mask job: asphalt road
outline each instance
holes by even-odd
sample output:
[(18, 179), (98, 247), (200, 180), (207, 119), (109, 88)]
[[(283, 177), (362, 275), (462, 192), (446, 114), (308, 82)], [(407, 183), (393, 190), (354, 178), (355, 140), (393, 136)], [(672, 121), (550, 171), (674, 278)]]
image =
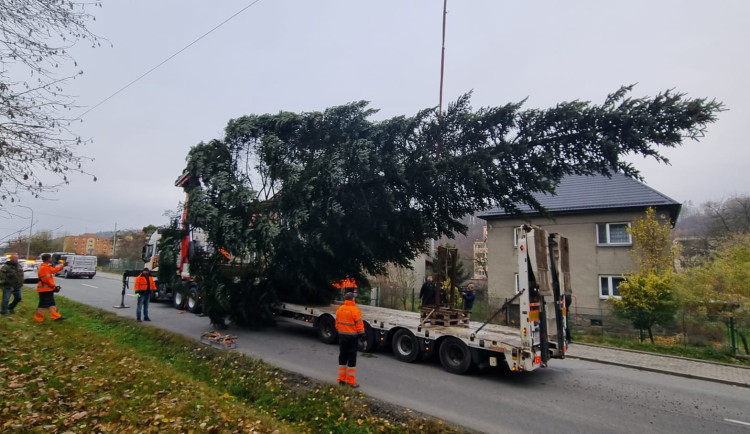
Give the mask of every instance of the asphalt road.
[[(506, 376), (496, 370), (462, 376), (446, 373), (436, 361), (409, 364), (397, 361), (390, 353), (360, 354), (358, 362), (358, 381), (362, 386), (360, 390), (370, 396), (424, 413), (476, 431), (491, 433), (567, 432), (604, 432), (641, 433), (646, 432), (723, 433), (750, 432), (750, 389), (607, 365), (573, 360), (550, 360), (550, 368)], [(282, 323), (278, 327), (262, 330), (230, 329), (229, 333), (239, 336), (237, 350), (281, 368), (299, 373), (315, 379), (334, 383), (337, 369), (337, 346), (319, 343), (313, 329), (294, 324)], [(121, 281), (99, 275), (93, 279), (57, 279), (63, 289), (60, 295), (125, 316), (135, 317), (135, 301), (131, 288), (125, 298), (128, 309), (114, 309), (121, 301)], [(178, 311), (167, 304), (153, 303), (149, 306), (152, 322), (143, 325), (159, 327), (197, 339), (203, 332), (211, 329), (208, 318)]]

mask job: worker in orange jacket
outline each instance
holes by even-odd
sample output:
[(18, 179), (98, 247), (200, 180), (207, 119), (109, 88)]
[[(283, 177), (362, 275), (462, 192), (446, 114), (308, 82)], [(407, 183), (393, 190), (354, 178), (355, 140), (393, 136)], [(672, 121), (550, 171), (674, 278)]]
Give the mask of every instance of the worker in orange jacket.
[(53, 267), (51, 254), (47, 253), (41, 255), (42, 263), (38, 270), (38, 280), (37, 291), (39, 298), (39, 302), (37, 310), (34, 316), (34, 320), (38, 322), (43, 322), (47, 311), (49, 309), (51, 319), (55, 321), (62, 321), (66, 319), (57, 310), (54, 297), (54, 293), (59, 292), (60, 287), (55, 284), (54, 275), (63, 269), (66, 264), (62, 263)]
[(144, 268), (141, 274), (137, 276), (134, 283), (134, 287), (137, 299), (136, 316), (139, 323), (141, 320), (141, 311), (143, 307), (144, 321), (150, 321), (148, 310), (149, 303), (152, 291), (156, 291), (156, 286), (148, 268)]
[(344, 297), (344, 304), (337, 308), (335, 326), (338, 333), (340, 351), (339, 356), (338, 383), (341, 385), (348, 385), (353, 388), (358, 388), (359, 384), (356, 381), (356, 362), (358, 347), (358, 338), (364, 341), (366, 337), (361, 311), (356, 306), (354, 300), (356, 295), (352, 292), (347, 292)]

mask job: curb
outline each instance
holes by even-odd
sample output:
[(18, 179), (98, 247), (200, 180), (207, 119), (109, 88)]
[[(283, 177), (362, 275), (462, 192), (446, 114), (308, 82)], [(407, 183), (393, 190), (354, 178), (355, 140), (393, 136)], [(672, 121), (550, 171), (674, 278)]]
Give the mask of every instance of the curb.
[[(651, 372), (659, 373), (693, 379), (703, 380), (706, 381), (720, 383), (733, 386), (748, 388), (750, 388), (750, 384), (727, 380), (695, 375), (691, 374), (665, 370), (645, 367), (636, 365), (631, 365), (622, 363), (591, 358), (566, 355), (566, 358), (581, 360), (604, 364)], [(653, 354), (651, 353), (643, 353), (646, 354)], [(694, 359), (686, 359), (689, 360), (696, 360)]]

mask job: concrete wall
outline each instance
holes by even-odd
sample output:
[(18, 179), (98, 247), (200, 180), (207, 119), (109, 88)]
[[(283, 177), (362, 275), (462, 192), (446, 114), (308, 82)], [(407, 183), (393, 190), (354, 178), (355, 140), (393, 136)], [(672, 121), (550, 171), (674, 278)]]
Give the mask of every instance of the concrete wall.
[[(612, 275), (619, 276), (634, 270), (634, 264), (630, 255), (631, 246), (597, 245), (597, 224), (610, 223), (633, 222), (636, 218), (645, 216), (645, 212), (628, 212), (570, 216), (559, 217), (554, 220), (544, 219), (535, 219), (530, 222), (550, 232), (557, 232), (569, 239), (571, 274), (571, 281), (574, 297), (574, 303), (581, 311), (607, 309), (607, 304), (605, 300), (600, 299), (599, 275)], [(519, 219), (488, 220), (487, 229), (488, 267), (488, 294), (492, 304), (501, 303), (515, 294), (515, 276), (517, 272), (516, 249), (514, 242), (514, 232), (516, 227), (529, 222)]]

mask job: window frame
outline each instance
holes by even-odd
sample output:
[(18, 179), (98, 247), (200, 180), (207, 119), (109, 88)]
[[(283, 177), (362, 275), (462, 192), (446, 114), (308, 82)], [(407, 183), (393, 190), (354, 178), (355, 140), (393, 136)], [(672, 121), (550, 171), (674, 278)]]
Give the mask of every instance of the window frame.
[[(631, 222), (621, 222), (617, 222), (597, 223), (595, 228), (596, 234), (597, 246), (632, 246), (632, 236), (627, 229), (631, 228)], [(625, 225), (627, 233), (628, 238), (628, 242), (611, 242), (611, 232), (610, 227), (613, 225)], [(601, 242), (599, 233), (601, 225), (605, 225), (605, 233), (606, 239), (604, 243)]]
[[(606, 300), (612, 298), (621, 299), (621, 295), (619, 295), (619, 290), (617, 295), (612, 294), (617, 290), (613, 283), (613, 279), (617, 279), (620, 281), (617, 286), (626, 279), (621, 275), (598, 275), (599, 299), (602, 300)], [(607, 290), (608, 294), (603, 294), (602, 280), (606, 278), (607, 280)]]

